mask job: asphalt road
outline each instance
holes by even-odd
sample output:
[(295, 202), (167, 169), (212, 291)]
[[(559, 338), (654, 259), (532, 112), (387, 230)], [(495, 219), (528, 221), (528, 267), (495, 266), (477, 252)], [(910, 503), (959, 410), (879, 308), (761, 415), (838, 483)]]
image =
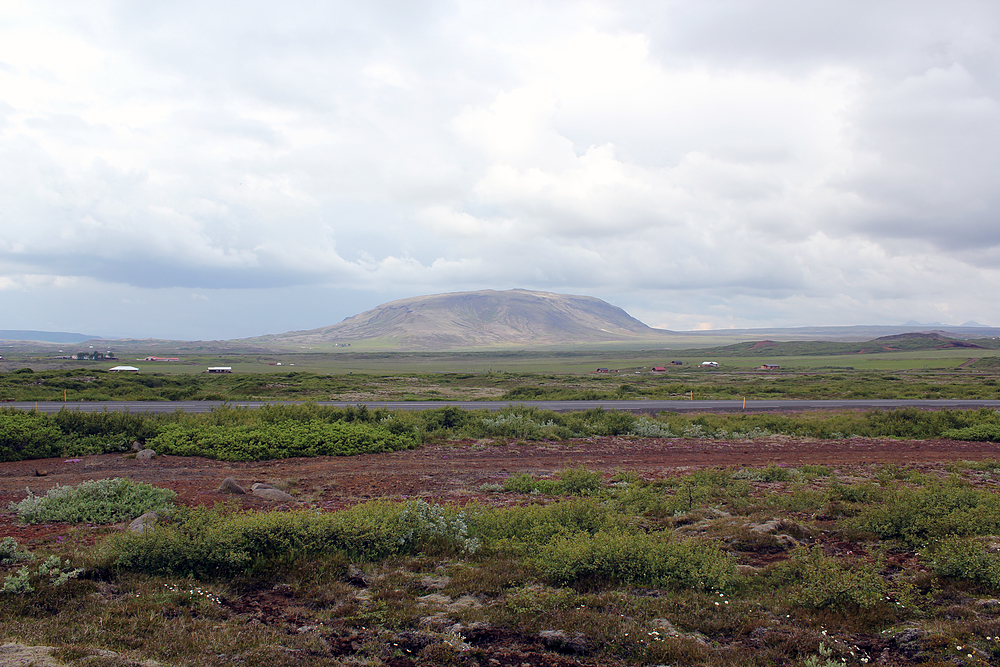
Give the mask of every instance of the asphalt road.
[[(952, 408), (957, 409), (1000, 408), (1000, 400), (933, 399), (925, 400), (882, 400), (747, 400), (744, 405), (743, 400), (633, 400), (611, 401), (372, 401), (347, 402), (321, 401), (317, 405), (341, 407), (365, 405), (371, 408), (383, 407), (394, 410), (422, 410), (453, 406), (469, 410), (482, 409), (497, 411), (509, 405), (522, 405), (560, 412), (580, 411), (595, 408), (642, 413), (657, 413), (661, 411), (690, 412), (746, 412), (802, 410), (893, 409), (905, 407), (928, 409)], [(87, 412), (114, 411), (165, 413), (179, 410), (194, 413), (208, 412), (221, 405), (255, 408), (271, 404), (295, 404), (287, 401), (177, 401), (97, 401), (93, 402), (22, 402), (0, 403), (0, 407), (4, 406), (50, 413), (65, 409)]]

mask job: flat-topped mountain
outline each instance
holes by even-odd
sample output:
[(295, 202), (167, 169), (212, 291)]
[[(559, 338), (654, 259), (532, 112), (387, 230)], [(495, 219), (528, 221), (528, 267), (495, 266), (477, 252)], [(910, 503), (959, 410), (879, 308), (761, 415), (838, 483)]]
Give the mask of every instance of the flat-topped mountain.
[(336, 325), (266, 337), (269, 341), (285, 343), (348, 343), (365, 340), (378, 340), (397, 348), (432, 350), (525, 345), (563, 345), (581, 343), (622, 342), (656, 338), (668, 333), (647, 326), (621, 309), (595, 297), (559, 294), (515, 289), (504, 291), (486, 290), (442, 294), (409, 298), (390, 302), (349, 318)]

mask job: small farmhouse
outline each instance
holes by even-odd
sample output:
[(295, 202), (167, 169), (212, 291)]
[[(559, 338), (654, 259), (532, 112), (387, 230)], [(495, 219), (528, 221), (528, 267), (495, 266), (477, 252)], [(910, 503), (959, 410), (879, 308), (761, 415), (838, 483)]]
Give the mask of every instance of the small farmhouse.
[(232, 373), (232, 367), (209, 367), (207, 370), (208, 373)]
[(759, 368), (759, 370), (779, 370), (781, 366), (774, 364), (762, 364)]
[(652, 367), (652, 372), (665, 372), (667, 368), (660, 366), (655, 366), (657, 367)]
[(703, 367), (709, 367), (716, 368), (720, 367), (718, 362), (710, 361), (705, 361), (701, 363), (702, 368)]

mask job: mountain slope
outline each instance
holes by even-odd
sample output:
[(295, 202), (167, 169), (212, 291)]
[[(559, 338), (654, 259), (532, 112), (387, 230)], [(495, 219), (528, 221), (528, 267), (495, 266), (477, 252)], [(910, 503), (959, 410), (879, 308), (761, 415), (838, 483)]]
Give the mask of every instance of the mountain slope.
[(619, 308), (593, 297), (549, 293), (516, 289), (505, 291), (486, 290), (424, 296), (393, 301), (349, 318), (336, 325), (267, 337), (274, 342), (295, 343), (323, 343), (350, 342), (375, 339), (394, 343), (398, 348), (436, 350), (481, 347), (531, 345), (557, 345), (579, 343), (628, 341), (662, 336), (665, 332), (648, 327)]

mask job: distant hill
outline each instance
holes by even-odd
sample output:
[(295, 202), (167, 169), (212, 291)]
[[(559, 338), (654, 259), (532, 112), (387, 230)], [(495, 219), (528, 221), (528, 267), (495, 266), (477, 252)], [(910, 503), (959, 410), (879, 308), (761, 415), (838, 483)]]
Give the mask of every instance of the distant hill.
[(0, 330), (0, 340), (44, 342), (61, 344), (82, 343), (96, 338), (95, 336), (76, 333), (60, 332), (52, 332), (29, 330)]
[(863, 342), (809, 341), (793, 341), (777, 342), (769, 340), (743, 342), (731, 345), (687, 351), (687, 353), (697, 353), (722, 357), (734, 356), (749, 357), (855, 355), (926, 350), (957, 349), (983, 350), (1000, 348), (1000, 341), (990, 338), (983, 338), (973, 341), (956, 339), (946, 335), (942, 332), (911, 332), (900, 334), (889, 335)]
[(598, 298), (514, 289), (505, 291), (484, 290), (416, 297), (390, 302), (349, 318), (335, 325), (254, 339), (261, 342), (311, 344), (380, 340), (398, 349), (435, 350), (591, 343), (614, 343), (646, 340), (665, 340), (668, 332), (649, 327), (622, 310)]

